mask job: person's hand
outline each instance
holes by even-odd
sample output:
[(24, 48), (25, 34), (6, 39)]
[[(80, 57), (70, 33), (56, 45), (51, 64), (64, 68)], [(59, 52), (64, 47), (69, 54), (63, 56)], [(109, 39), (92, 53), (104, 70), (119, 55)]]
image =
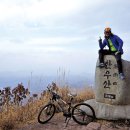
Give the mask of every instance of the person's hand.
[(114, 55), (118, 55), (120, 52), (120, 51), (118, 51), (114, 53), (116, 54)]
[(102, 44), (102, 40), (100, 36), (99, 39), (100, 40), (98, 40), (100, 44)]

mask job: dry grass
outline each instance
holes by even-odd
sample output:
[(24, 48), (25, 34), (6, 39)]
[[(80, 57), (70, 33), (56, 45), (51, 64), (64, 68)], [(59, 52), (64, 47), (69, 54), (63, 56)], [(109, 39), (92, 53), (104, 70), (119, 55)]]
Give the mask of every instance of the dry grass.
[[(33, 100), (32, 101), (27, 103), (26, 105), (17, 107), (14, 105), (9, 106), (9, 111), (5, 111), (7, 110), (3, 108), (6, 106), (3, 106), (2, 111), (0, 113), (0, 126), (2, 130), (11, 130), (17, 126), (19, 124), (24, 124), (32, 120), (33, 120), (37, 119), (37, 115), (39, 111), (40, 108), (45, 104), (46, 104), (49, 99), (49, 94), (47, 93), (45, 93), (45, 95), (37, 99)], [(94, 93), (92, 88), (86, 87), (86, 88), (78, 90), (77, 96), (74, 101), (76, 102), (74, 103), (81, 102), (82, 102), (86, 100), (94, 98)], [(68, 93), (70, 93), (70, 89), (72, 88), (66, 87), (62, 87), (64, 88), (59, 87), (55, 90), (62, 96), (65, 101), (69, 101)]]
[(70, 99), (69, 98), (68, 93), (77, 94), (77, 95), (74, 99), (74, 103), (78, 103), (86, 101), (86, 100), (95, 98), (94, 90), (90, 87), (86, 87), (81, 89), (78, 88), (73, 90), (75, 91), (74, 93), (72, 88), (72, 91), (70, 87), (66, 87), (60, 88), (59, 86), (59, 91), (58, 89), (59, 93), (63, 99), (64, 100), (67, 102), (69, 102)]
[(94, 99), (95, 97), (94, 90), (90, 87), (85, 87), (87, 88), (79, 89), (77, 92), (76, 102), (82, 102), (90, 99)]

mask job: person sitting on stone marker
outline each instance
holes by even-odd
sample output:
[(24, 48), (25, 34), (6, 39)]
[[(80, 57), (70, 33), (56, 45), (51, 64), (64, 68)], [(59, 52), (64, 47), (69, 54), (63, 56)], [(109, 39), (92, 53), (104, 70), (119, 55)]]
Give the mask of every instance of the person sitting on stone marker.
[[(110, 27), (106, 27), (108, 28), (105, 28), (104, 32), (105, 38), (102, 43), (102, 39), (100, 37), (99, 42), (100, 49), (99, 52), (99, 67), (103, 67), (105, 66), (104, 61), (104, 55), (108, 55), (110, 54), (114, 55), (117, 61), (118, 68), (119, 72), (119, 75), (120, 79), (124, 79), (125, 77), (123, 73), (122, 66), (122, 62), (121, 57), (123, 53), (123, 48), (122, 50), (123, 44), (123, 42), (121, 38), (116, 35), (115, 35), (111, 32), (111, 28)], [(107, 45), (109, 48), (110, 49), (105, 49), (103, 48)]]

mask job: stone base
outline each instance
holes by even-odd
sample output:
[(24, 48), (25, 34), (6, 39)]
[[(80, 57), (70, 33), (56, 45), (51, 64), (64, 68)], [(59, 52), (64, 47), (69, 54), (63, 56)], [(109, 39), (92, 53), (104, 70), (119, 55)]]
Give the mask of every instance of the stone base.
[(97, 120), (98, 119), (114, 120), (123, 119), (130, 119), (130, 105), (112, 105), (98, 102), (97, 103), (95, 99), (90, 99), (92, 100), (88, 100), (84, 102), (88, 104), (94, 109)]

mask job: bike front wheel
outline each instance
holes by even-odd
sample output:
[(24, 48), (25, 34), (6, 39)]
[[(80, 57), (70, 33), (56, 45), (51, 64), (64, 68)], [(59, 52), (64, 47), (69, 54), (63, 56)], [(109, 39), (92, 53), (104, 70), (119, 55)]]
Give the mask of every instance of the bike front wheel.
[(85, 103), (81, 103), (76, 105), (75, 105), (73, 109), (72, 110), (72, 117), (76, 123), (77, 122), (78, 124), (85, 125), (86, 125), (93, 121), (96, 117), (95, 118), (95, 113), (93, 108), (89, 105)]
[(50, 119), (54, 116), (56, 108), (54, 104), (47, 104), (49, 105), (45, 105), (41, 110), (39, 113), (38, 118), (38, 122), (42, 124), (46, 123), (50, 120), (52, 120)]

